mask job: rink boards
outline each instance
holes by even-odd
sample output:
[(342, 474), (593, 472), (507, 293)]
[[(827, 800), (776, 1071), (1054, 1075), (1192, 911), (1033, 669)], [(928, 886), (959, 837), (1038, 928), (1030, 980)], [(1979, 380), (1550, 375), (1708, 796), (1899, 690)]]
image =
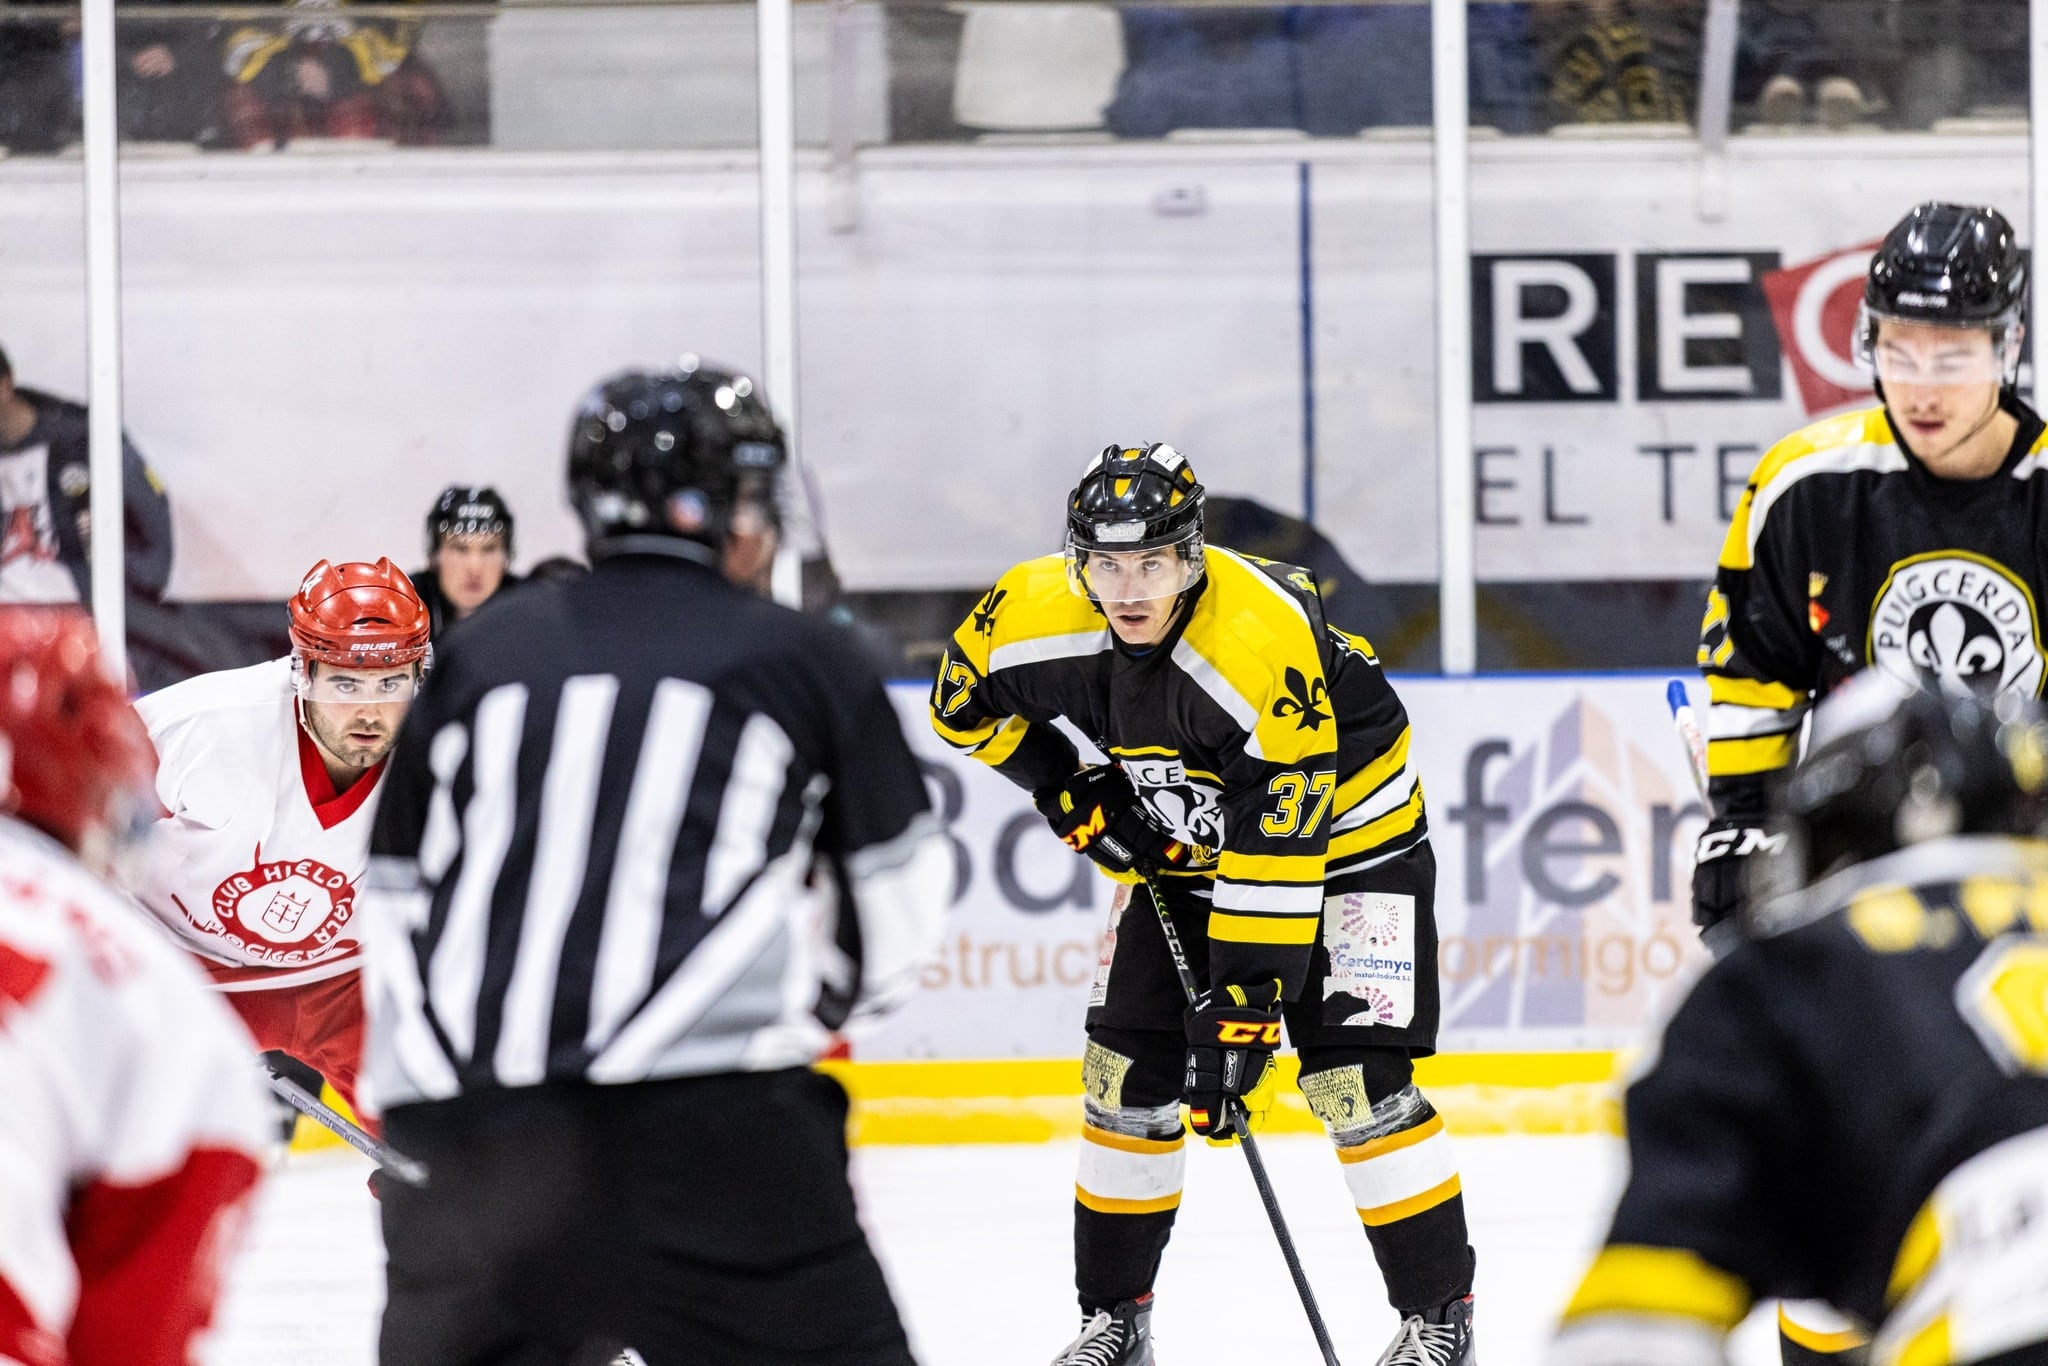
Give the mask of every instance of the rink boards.
[[(1439, 974), (1445, 1015), (1439, 1055), (1418, 1063), (1418, 1078), (1455, 1130), (1488, 1133), (1615, 1133), (1620, 1076), (1705, 960), (1689, 922), (1690, 849), (1703, 820), (1663, 698), (1667, 675), (1547, 675), (1458, 680), (1419, 677), (1395, 679), (1414, 726), (1411, 754), (1423, 784), (1438, 867)], [(854, 1095), (856, 1141), (938, 1143), (1051, 1140), (1078, 1131), (1082, 1025), (1115, 886), (1053, 838), (1023, 792), (939, 742), (926, 721), (924, 684), (896, 684), (890, 692), (955, 851), (955, 891), (945, 937), (913, 1000), (876, 1030), (850, 1040), (851, 1061), (827, 1063)], [(1316, 1122), (1288, 1083), (1269, 1122), (1276, 1132), (1313, 1130)]]
[[(1421, 1062), (1417, 1074), (1454, 1127), (1470, 1132), (1611, 1133), (1617, 1124), (1617, 1073), (1705, 961), (1689, 922), (1690, 849), (1703, 819), (1663, 698), (1665, 675), (1397, 679), (1414, 728), (1411, 756), (1423, 782), (1439, 872), (1437, 963), (1445, 1010), (1440, 1056)], [(1116, 887), (1053, 839), (1023, 792), (937, 741), (925, 719), (925, 687), (905, 683), (890, 690), (955, 849), (955, 896), (945, 939), (914, 1000), (875, 1033), (854, 1039), (852, 1064), (835, 1064), (857, 1099), (857, 1134), (868, 1142), (1018, 1141), (1064, 1135), (1078, 1126), (1080, 1032)], [(1272, 1125), (1307, 1130), (1316, 1123), (1288, 1086)]]

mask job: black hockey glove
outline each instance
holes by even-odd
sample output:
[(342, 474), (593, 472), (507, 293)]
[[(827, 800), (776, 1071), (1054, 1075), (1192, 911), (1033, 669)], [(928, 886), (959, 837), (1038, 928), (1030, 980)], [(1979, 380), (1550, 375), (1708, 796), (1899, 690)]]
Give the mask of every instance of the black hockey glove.
[(1281, 983), (1276, 978), (1257, 985), (1212, 987), (1187, 1007), (1184, 1017), (1188, 1043), (1182, 1090), (1192, 1128), (1205, 1137), (1216, 1138), (1234, 1134), (1243, 1111), (1241, 1099), (1256, 1090), (1272, 1068), (1281, 1033)]
[(1086, 767), (1059, 785), (1034, 793), (1034, 803), (1062, 841), (1113, 874), (1149, 876), (1163, 869), (1179, 866), (1188, 860), (1187, 849), (1151, 821), (1129, 780), (1113, 765)]
[(1693, 885), (1693, 922), (1700, 928), (1702, 940), (1718, 958), (1732, 945), (1745, 901), (1750, 858), (1773, 845), (1776, 840), (1756, 818), (1723, 818), (1710, 822), (1697, 841)]

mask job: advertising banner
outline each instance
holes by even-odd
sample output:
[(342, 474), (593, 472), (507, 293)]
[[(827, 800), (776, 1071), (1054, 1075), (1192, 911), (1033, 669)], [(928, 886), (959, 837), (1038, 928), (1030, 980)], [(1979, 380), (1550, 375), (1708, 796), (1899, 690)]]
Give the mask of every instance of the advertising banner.
[[(1466, 680), (1397, 679), (1414, 728), (1412, 752), (1422, 775), (1439, 872), (1436, 910), (1442, 935), (1436, 970), (1443, 985), (1445, 1050), (1534, 1051), (1619, 1048), (1638, 1042), (1705, 960), (1689, 922), (1691, 849), (1703, 818), (1663, 702), (1661, 677), (1562, 677)], [(954, 754), (929, 730), (922, 685), (897, 685), (891, 693), (954, 846), (954, 906), (941, 951), (924, 972), (923, 990), (898, 1016), (854, 1045), (861, 1059), (1055, 1057), (1078, 1054), (1085, 1008), (1116, 886), (1055, 840), (1025, 794), (979, 764)]]

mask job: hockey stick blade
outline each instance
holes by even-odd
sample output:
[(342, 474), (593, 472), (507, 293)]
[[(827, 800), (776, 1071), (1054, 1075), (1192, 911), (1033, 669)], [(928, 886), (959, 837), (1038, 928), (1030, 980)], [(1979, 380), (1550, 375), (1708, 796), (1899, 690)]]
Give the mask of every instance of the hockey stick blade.
[(270, 1090), (295, 1110), (322, 1125), (396, 1179), (417, 1188), (427, 1184), (427, 1170), (423, 1164), (396, 1152), (307, 1091), (295, 1081), (262, 1067), (261, 1071)]
[[(1225, 1103), (1252, 1175), (1255, 1186), (1321, 1354), (1325, 1366), (1340, 1366), (1334, 1347), (1281, 1210), (1262, 1159), (1253, 1140), (1249, 1118), (1241, 1102), (1233, 1096)], [(1154, 880), (1147, 876), (1144, 884), (1158, 917), (1178, 979), (1189, 1002), (1194, 1003), (1200, 993), (1175, 926)]]

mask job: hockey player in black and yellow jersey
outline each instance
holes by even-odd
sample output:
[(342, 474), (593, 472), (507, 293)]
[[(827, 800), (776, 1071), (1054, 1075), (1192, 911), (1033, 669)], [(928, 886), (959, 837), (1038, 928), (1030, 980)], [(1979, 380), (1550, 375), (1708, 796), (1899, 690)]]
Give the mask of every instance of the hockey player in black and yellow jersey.
[(1871, 672), (1846, 686), (1815, 714), (1810, 755), (1783, 786), (1775, 829), (1788, 847), (1768, 858), (1795, 890), (1742, 912), (1738, 944), (1703, 976), (1668, 1022), (1653, 1066), (1626, 1093), (1629, 1175), (1608, 1238), (1569, 1305), (1549, 1366), (1721, 1366), (1727, 1334), (1760, 1296), (1824, 1299), (1873, 1334), (1874, 1366), (2038, 1365), (2048, 1361), (2048, 844), (2040, 838), (2048, 811), (2048, 738), (2034, 703), (2015, 694), (1954, 699)]
[[(2009, 223), (1993, 209), (1931, 203), (1915, 207), (1890, 230), (1870, 264), (1853, 344), (1859, 361), (1872, 373), (1880, 405), (1825, 419), (1781, 441), (1762, 458), (1732, 519), (1705, 614), (1699, 656), (1710, 696), (1708, 758), (1715, 815), (1697, 845), (1693, 913), (1710, 947), (1726, 948), (1743, 894), (1743, 868), (1767, 842), (1763, 823), (1766, 783), (1793, 761), (1807, 708), (1866, 666), (1957, 693), (2041, 693), (2044, 663), (2039, 601), (2048, 581), (2048, 471), (2043, 470), (2043, 423), (2016, 395), (2028, 266)], [(1786, 1361), (1798, 1366), (1855, 1338), (1790, 1311), (1782, 1316)]]
[(1893, 227), (1871, 262), (1855, 347), (1874, 374), (1881, 405), (1823, 420), (1776, 444), (1759, 463), (1731, 522), (1704, 619), (1699, 655), (1710, 695), (1708, 759), (1716, 818), (1699, 844), (1694, 916), (1708, 935), (1740, 905), (1743, 863), (1759, 846), (1766, 779), (1792, 762), (1809, 701), (1869, 666), (1909, 681), (1930, 680), (1952, 692), (2040, 694), (2044, 676), (2039, 601), (2048, 578), (2048, 471), (2043, 466), (2043, 422), (2016, 395), (2027, 265), (2009, 223), (1992, 209), (1925, 203)]
[[(1366, 641), (1327, 626), (1309, 573), (1203, 544), (1201, 484), (1177, 450), (1157, 446), (1104, 449), (1069, 498), (1067, 553), (1026, 562), (1006, 573), (955, 633), (935, 681), (931, 714), (938, 734), (1028, 790), (1059, 836), (1124, 882), (1109, 932), (1113, 949), (1088, 1011), (1085, 1118), (1075, 1209), (1076, 1276), (1084, 1328), (1055, 1366), (1142, 1366), (1150, 1361), (1151, 1289), (1182, 1193), (1184, 1100), (1198, 1133), (1227, 1138), (1233, 1099), (1269, 1095), (1281, 1020), (1301, 1057), (1301, 1089), (1330, 1132), (1402, 1327), (1384, 1359), (1399, 1366), (1465, 1366), (1470, 1361), (1472, 1268), (1457, 1170), (1436, 1112), (1413, 1084), (1412, 1058), (1433, 1052), (1439, 1016), (1433, 862), (1405, 712)], [(1188, 1004), (1141, 879), (1160, 889), (1203, 994)], [(1064, 717), (1111, 760), (1086, 768), (1054, 719)]]

